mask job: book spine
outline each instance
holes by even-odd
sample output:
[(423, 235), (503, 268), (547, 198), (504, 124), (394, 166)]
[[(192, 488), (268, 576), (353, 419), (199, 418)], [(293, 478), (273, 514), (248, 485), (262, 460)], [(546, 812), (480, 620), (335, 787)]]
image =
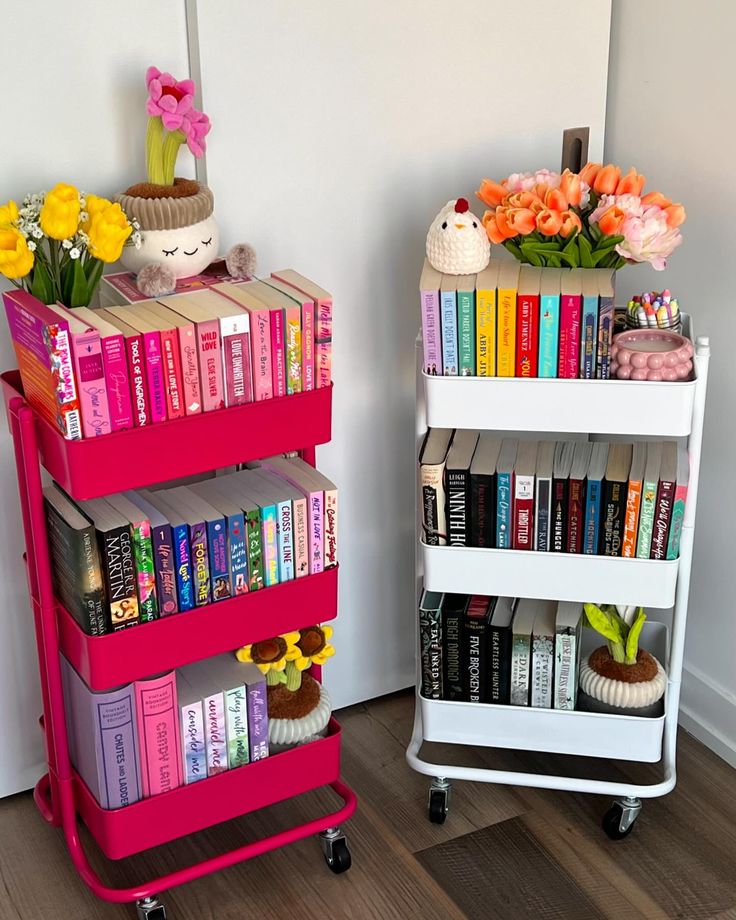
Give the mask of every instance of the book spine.
[(509, 627), (495, 627), (491, 624), (489, 632), (490, 658), (490, 695), (489, 702), (508, 706), (510, 699), (510, 669), (511, 647), (511, 633)]
[(567, 628), (563, 631), (557, 632), (555, 638), (555, 670), (554, 708), (561, 710), (574, 710), (576, 705), (578, 677), (577, 664), (578, 639), (575, 631)]
[(442, 359), (443, 375), (448, 376), (457, 376), (459, 360), (458, 353), (458, 337), (456, 295), (455, 291), (442, 291), (440, 295), (442, 328), (441, 332), (442, 344)]
[(224, 517), (207, 521), (207, 538), (210, 574), (211, 592), (213, 602), (231, 597), (231, 578), (229, 564), (226, 527)]
[(568, 379), (574, 379), (578, 377), (579, 364), (581, 297), (577, 295), (568, 295), (562, 294), (560, 300), (559, 350), (558, 367), (558, 377)]
[(301, 319), (302, 325), (302, 358), (303, 388), (305, 392), (313, 390), (315, 386), (315, 306), (313, 301), (304, 301), (302, 305)]
[(423, 538), (426, 545), (434, 546), (447, 544), (446, 527), (444, 479), (444, 463), (435, 465), (421, 464), (420, 469), (423, 515)]
[(145, 354), (143, 336), (140, 334), (126, 338), (126, 345), (134, 412), (134, 422), (137, 428), (151, 423), (150, 411), (146, 381)]
[(650, 555), (651, 559), (660, 560), (666, 558), (668, 534), (672, 513), (676, 485), (675, 481), (662, 480), (659, 484), (654, 520)]
[(178, 328), (178, 338), (182, 387), (182, 395), (186, 416), (202, 413), (202, 395), (196, 329), (192, 322)]
[(211, 595), (209, 560), (206, 525), (204, 520), (190, 525), (190, 548), (194, 587), (195, 606), (199, 607), (210, 603)]
[(111, 624), (113, 631), (137, 624), (139, 620), (139, 605), (136, 584), (136, 575), (133, 546), (130, 527), (118, 527), (101, 535), (102, 546), (103, 572), (109, 604)]
[(284, 314), (283, 308), (270, 311), (270, 335), (272, 371), (272, 379), (273, 397), (285, 396), (287, 392), (286, 379), (286, 364), (285, 341)]
[(246, 542), (245, 517), (242, 511), (226, 517), (229, 564), (231, 579), (231, 591), (233, 597), (248, 593), (248, 554)]
[(654, 481), (644, 481), (642, 489), (642, 494), (640, 502), (640, 511), (636, 553), (637, 558), (649, 559), (652, 540), (658, 483)]
[(498, 320), (497, 343), (497, 376), (513, 377), (515, 373), (516, 341), (516, 309), (517, 293), (515, 289), (498, 289)]
[(518, 294), (517, 316), (516, 377), (538, 377), (539, 304), (539, 295)]
[(293, 540), (293, 527), (292, 504), (290, 500), (277, 502), (277, 532), (279, 563), (279, 582), (293, 580), (295, 576)]
[(597, 364), (596, 360), (598, 333), (598, 297), (584, 297), (582, 303), (580, 359), (580, 379), (594, 379), (596, 375)]
[(81, 535), (83, 555), (80, 584), (84, 591), (84, 598), (87, 617), (88, 632), (93, 636), (107, 634), (108, 628), (105, 613), (105, 594), (98, 552), (93, 527), (85, 529)]
[(324, 570), (324, 514), (323, 510), (324, 500), (324, 494), (321, 490), (308, 493), (308, 508), (310, 527), (309, 532), (310, 574), (315, 574)]
[(470, 474), (470, 491), (471, 495), (470, 504), (470, 546), (489, 548), (495, 547), (495, 510), (496, 500), (495, 477), (487, 474)]
[(533, 549), (534, 529), (534, 489), (535, 479), (533, 475), (515, 475), (514, 492), (512, 542), (513, 548), (519, 550), (529, 550)]
[(268, 715), (267, 694), (265, 680), (246, 685), (247, 706), (249, 741), (249, 754), (251, 763), (269, 757), (269, 738)]
[(463, 618), (461, 613), (457, 611), (447, 611), (442, 613), (439, 638), (441, 639), (439, 653), (441, 659), (442, 675), (441, 684), (442, 700), (461, 701), (463, 697), (463, 678), (464, 674), (462, 648), (463, 644), (462, 627)]
[(284, 308), (286, 368), (286, 386), (287, 396), (302, 392), (302, 334), (300, 316), (300, 310), (298, 306)]
[(422, 671), (422, 695), (428, 699), (442, 699), (443, 689), (442, 683), (443, 667), (442, 660), (443, 644), (441, 610), (437, 609), (420, 608), (419, 617), (420, 642)]
[(585, 480), (570, 479), (568, 489), (569, 498), (568, 503), (566, 551), (570, 553), (578, 554), (582, 551)]
[(529, 706), (529, 688), (531, 659), (530, 636), (513, 634), (511, 645), (510, 678), (510, 688), (509, 701), (511, 705), (524, 706)]
[(332, 324), (333, 304), (331, 299), (319, 298), (316, 304), (315, 333), (316, 369), (317, 387), (327, 387), (331, 386), (332, 354)]
[(624, 532), (621, 556), (627, 558), (634, 558), (636, 553), (636, 545), (642, 488), (642, 481), (629, 481), (625, 511)]
[(464, 699), (469, 702), (485, 703), (489, 702), (490, 688), (490, 673), (488, 649), (489, 645), (488, 626), (484, 619), (466, 618), (464, 623), (465, 629), (465, 674)]
[(476, 295), (477, 362), (477, 376), (495, 376), (496, 372), (496, 294), (495, 290), (477, 290)]
[(159, 332), (144, 332), (143, 341), (146, 381), (149, 398), (150, 422), (156, 424), (167, 420), (166, 405), (166, 389), (164, 369), (162, 359), (161, 338)]
[(677, 484), (674, 495), (674, 499), (668, 539), (667, 543), (666, 560), (672, 560), (677, 559), (679, 555), (680, 542), (683, 525), (687, 492), (687, 484)]
[(49, 502), (45, 502), (49, 550), (51, 555), (53, 587), (56, 595), (67, 609), (77, 620), (86, 634), (95, 636), (104, 634), (107, 630), (105, 620), (104, 591), (101, 568), (92, 525), (81, 531), (72, 530)]
[(174, 419), (183, 417), (186, 412), (183, 400), (183, 393), (182, 372), (178, 341), (178, 332), (174, 328), (162, 330), (160, 334), (162, 358), (165, 386), (167, 418)]
[(180, 707), (180, 712), (182, 751), (182, 771), (185, 784), (191, 784), (207, 777), (206, 744), (202, 701), (197, 701)]
[(227, 407), (242, 405), (253, 401), (253, 394), (250, 361), (250, 337), (247, 331), (222, 337), (223, 366), (225, 391), (225, 403)]
[(254, 399), (258, 401), (273, 397), (274, 393), (273, 389), (271, 355), (271, 335), (269, 310), (250, 310), (251, 322), (251, 338)]
[(507, 472), (498, 472), (496, 477), (497, 483), (496, 528), (496, 548), (511, 548), (512, 534), (512, 523), (511, 519), (512, 507), (512, 497), (513, 473)]
[(110, 418), (111, 431), (116, 431), (130, 429), (134, 426), (133, 411), (124, 336), (120, 335), (108, 336), (101, 339), (102, 355)]
[(248, 586), (250, 592), (264, 588), (264, 569), (261, 521), (258, 509), (251, 509), (245, 513), (245, 521), (248, 562)]
[(539, 356), (539, 364), (538, 373), (541, 378), (557, 378), (558, 366), (558, 349), (559, 329), (560, 295), (541, 295), (540, 300)]
[(78, 389), (84, 437), (97, 437), (111, 432), (111, 424), (99, 332), (94, 331), (72, 335), (72, 352)]
[(138, 681), (134, 683), (143, 795), (146, 797), (169, 791), (182, 784), (181, 767), (179, 754), (181, 747), (178, 726), (178, 711), (175, 675), (173, 671), (162, 677)]
[(90, 693), (95, 711), (94, 721), (96, 735), (96, 748), (99, 752), (99, 766), (103, 767), (100, 787), (102, 808), (115, 809), (132, 804), (140, 799), (141, 793), (137, 760), (137, 742), (135, 720), (135, 703), (132, 690), (129, 685), (119, 690), (104, 694), (104, 699), (97, 699), (95, 694)]
[(156, 588), (160, 617), (170, 615), (178, 611), (176, 584), (174, 549), (171, 525), (151, 526), (151, 537), (155, 574)]
[(440, 325), (440, 315), (439, 292), (435, 290), (422, 290), (420, 294), (424, 361), (423, 370), (428, 375), (442, 375), (443, 371)]
[(325, 489), (324, 494), (324, 565), (325, 569), (336, 566), (338, 562), (337, 556), (338, 544), (338, 489)]
[(272, 586), (279, 583), (278, 528), (276, 506), (271, 505), (262, 508), (262, 529), (264, 572), (264, 586)]
[(625, 504), (624, 484), (616, 481), (606, 482), (605, 507), (605, 514), (603, 518), (602, 539), (602, 555), (620, 557), (623, 531), (622, 521), (624, 516)]
[(229, 770), (248, 764), (250, 759), (249, 754), (247, 708), (247, 702), (245, 686), (241, 685), (230, 689), (225, 692), (226, 725), (227, 737), (227, 761)]
[(222, 409), (225, 405), (219, 325), (218, 319), (211, 319), (196, 324), (199, 363), (201, 376), (201, 387), (203, 411), (212, 411)]
[(600, 516), (601, 494), (601, 480), (588, 480), (587, 485), (586, 497), (585, 528), (583, 550), (584, 554), (597, 554), (600, 542)]
[(446, 476), (446, 501), (447, 505), (446, 516), (448, 527), (448, 538), (450, 546), (467, 546), (469, 529), (468, 524), (468, 497), (469, 475), (467, 470), (448, 470)]
[(143, 519), (132, 526), (135, 567), (137, 575), (140, 621), (147, 622), (157, 619), (159, 615), (156, 589), (153, 552), (150, 521)]
[(530, 705), (535, 708), (553, 708), (553, 660), (554, 638), (542, 634), (533, 636), (532, 643), (532, 665), (530, 679)]
[(552, 481), (547, 478), (538, 478), (536, 486), (536, 521), (534, 550), (545, 552), (550, 550), (550, 518)]
[(475, 315), (474, 292), (460, 291), (457, 294), (458, 328), (459, 362), (459, 375), (464, 376), (473, 376), (475, 372)]
[(614, 298), (609, 296), (601, 296), (599, 300), (598, 331), (598, 347), (596, 365), (596, 376), (600, 379), (610, 379), (610, 359), (613, 330)]
[(188, 526), (184, 524), (173, 526), (172, 531), (174, 554), (176, 583), (179, 611), (184, 612), (192, 609), (195, 605), (191, 549)]
[(564, 552), (566, 548), (566, 520), (568, 484), (567, 480), (554, 478), (552, 484), (552, 510), (551, 533), (551, 552)]
[(292, 521), (293, 531), (295, 576), (299, 578), (309, 574), (309, 544), (308, 540), (309, 530), (309, 522), (306, 498), (295, 498), (292, 503)]
[(222, 773), (228, 770), (227, 747), (227, 735), (224, 692), (217, 692), (205, 697), (204, 702), (205, 734), (208, 777)]

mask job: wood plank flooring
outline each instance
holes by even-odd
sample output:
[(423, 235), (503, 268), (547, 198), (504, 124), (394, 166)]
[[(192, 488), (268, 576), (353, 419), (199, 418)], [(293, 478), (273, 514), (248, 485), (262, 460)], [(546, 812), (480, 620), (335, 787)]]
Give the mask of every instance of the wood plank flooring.
[[(646, 803), (633, 833), (625, 841), (611, 842), (598, 826), (608, 801), (599, 797), (469, 783), (454, 784), (449, 817), (443, 826), (431, 825), (426, 816), (428, 779), (409, 770), (404, 757), (413, 719), (413, 694), (406, 691), (340, 712), (344, 733), (343, 774), (359, 795), (359, 810), (347, 826), (354, 867), (344, 876), (333, 876), (324, 864), (317, 840), (308, 840), (164, 894), (169, 920), (253, 920), (265, 916), (343, 920), (492, 920), (640, 920), (736, 920), (736, 772), (687, 734), (681, 732), (678, 787), (670, 796)], [(28, 793), (0, 801), (0, 920), (98, 920), (136, 916), (131, 905), (109, 905), (94, 898), (73, 872), (60, 832), (43, 824)], [(84, 834), (91, 860), (112, 885), (130, 885), (312, 817), (336, 804), (333, 793), (325, 789), (118, 863), (107, 863)], [(650, 782), (657, 767), (426, 744), (424, 754), (435, 761), (536, 771), (565, 771)]]

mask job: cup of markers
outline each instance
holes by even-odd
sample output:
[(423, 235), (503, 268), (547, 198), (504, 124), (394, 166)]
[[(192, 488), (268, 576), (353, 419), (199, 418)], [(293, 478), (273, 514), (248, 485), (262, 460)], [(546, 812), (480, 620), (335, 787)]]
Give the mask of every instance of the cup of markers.
[(670, 290), (666, 289), (661, 292), (645, 292), (632, 298), (627, 305), (626, 324), (628, 328), (653, 328), (666, 329), (676, 333), (681, 333), (682, 322), (677, 299), (672, 297)]

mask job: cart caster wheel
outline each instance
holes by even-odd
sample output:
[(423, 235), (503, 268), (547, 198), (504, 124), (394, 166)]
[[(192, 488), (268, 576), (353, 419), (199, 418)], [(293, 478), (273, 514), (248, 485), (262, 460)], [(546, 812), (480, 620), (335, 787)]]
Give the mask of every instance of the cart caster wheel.
[(602, 828), (611, 840), (620, 840), (626, 838), (631, 832), (642, 807), (640, 800), (633, 797), (627, 797), (614, 801), (611, 807), (604, 815), (602, 819)]
[(330, 828), (320, 833), (320, 840), (326, 864), (331, 871), (336, 874), (341, 874), (351, 869), (352, 859), (345, 835), (337, 828)]
[(448, 783), (441, 783), (437, 784), (433, 783), (429, 790), (428, 816), (431, 823), (436, 824), (444, 824), (449, 810), (449, 801), (450, 787)]
[(136, 902), (137, 916), (138, 920), (166, 920), (167, 914), (164, 906), (159, 900), (157, 896), (141, 899)]

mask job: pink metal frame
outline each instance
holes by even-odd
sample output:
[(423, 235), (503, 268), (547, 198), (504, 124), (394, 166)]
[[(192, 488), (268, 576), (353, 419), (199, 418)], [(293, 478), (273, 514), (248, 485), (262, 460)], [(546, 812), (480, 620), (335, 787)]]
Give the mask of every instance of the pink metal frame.
[[(65, 611), (58, 610), (53, 591), (44, 512), (36, 425), (48, 424), (36, 417), (21, 395), (8, 394), (8, 374), (5, 378), (6, 398), (10, 428), (13, 438), (27, 554), (27, 574), (35, 624), (44, 716), (41, 721), (44, 730), (49, 771), (36, 786), (34, 799), (43, 817), (52, 825), (62, 827), (73, 864), (84, 882), (98, 897), (111, 902), (130, 902), (145, 898), (338, 825), (352, 815), (356, 806), (355, 794), (337, 777), (325, 783), (319, 783), (320, 770), (313, 770), (314, 783), (306, 783), (306, 789), (328, 784), (342, 800), (342, 806), (334, 812), (137, 886), (118, 889), (107, 886), (92, 869), (80, 841), (77, 813), (80, 807), (79, 780), (71, 765), (67, 740), (59, 658), (60, 647), (57, 629), (57, 614), (64, 615)], [(297, 787), (293, 792), (283, 786), (261, 796), (264, 804), (281, 800), (304, 790)], [(241, 804), (222, 820), (252, 810)], [(315, 450), (312, 446), (301, 453), (314, 466)], [(167, 798), (171, 793), (129, 807), (145, 809), (146, 803)], [(269, 759), (260, 763), (266, 785)], [(335, 764), (330, 762), (324, 774), (328, 780)], [(340, 731), (333, 719), (331, 733)], [(131, 843), (127, 852), (136, 852), (135, 845)], [(338, 758), (335, 775), (340, 770)]]

